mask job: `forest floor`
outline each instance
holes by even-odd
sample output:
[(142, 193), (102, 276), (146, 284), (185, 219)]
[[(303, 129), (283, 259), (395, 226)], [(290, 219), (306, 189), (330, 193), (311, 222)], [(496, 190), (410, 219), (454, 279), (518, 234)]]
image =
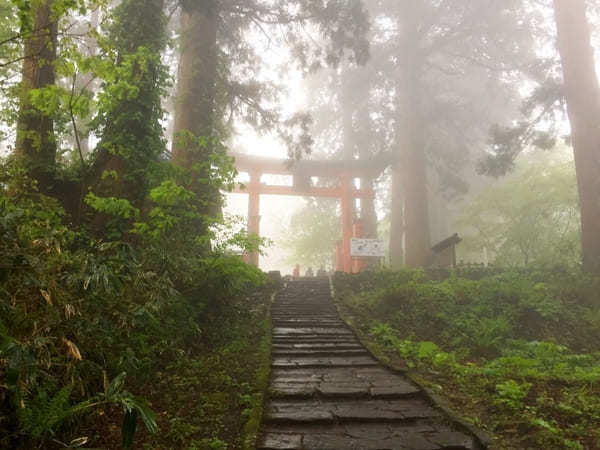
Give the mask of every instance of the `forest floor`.
[(196, 450), (254, 449), (262, 414), (263, 397), (268, 384), (270, 365), (270, 296), (264, 293), (254, 298), (253, 303), (243, 302), (239, 307), (252, 307), (221, 317), (201, 349), (195, 353), (167, 366), (157, 373), (156, 381), (146, 384), (143, 394), (151, 403), (158, 417), (158, 424), (161, 430), (158, 434), (141, 436), (137, 448), (152, 449), (174, 448)]
[(448, 407), (463, 419), (490, 434), (493, 449), (579, 449), (592, 450), (600, 448), (600, 330), (600, 302), (597, 281), (578, 276), (534, 273), (491, 274), (474, 280), (454, 275), (440, 281), (433, 280), (421, 272), (369, 273), (356, 276), (336, 276), (336, 300), (343, 318), (357, 333), (362, 343), (378, 358), (395, 368), (407, 371), (413, 379), (444, 399)]
[[(140, 424), (134, 448), (141, 449), (233, 450), (249, 450), (254, 449), (262, 415), (263, 399), (269, 379), (271, 346), (270, 303), (270, 292), (261, 292), (250, 297), (241, 299), (221, 312), (221, 317), (203, 330), (203, 338), (201, 343), (188, 352), (181, 351), (179, 358), (175, 361), (170, 357), (163, 363), (157, 355), (156, 369), (149, 381), (135, 389), (135, 394), (146, 399), (155, 413), (159, 431), (155, 434), (149, 434)], [(107, 408), (86, 418), (86, 425), (78, 429), (79, 435), (86, 434), (96, 447), (107, 449), (120, 449), (122, 412), (117, 408)]]

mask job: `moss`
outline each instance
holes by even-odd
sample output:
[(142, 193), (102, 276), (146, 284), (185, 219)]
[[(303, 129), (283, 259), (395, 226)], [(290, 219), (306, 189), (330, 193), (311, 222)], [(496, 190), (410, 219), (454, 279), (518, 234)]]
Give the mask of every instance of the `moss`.
[(269, 384), (271, 361), (271, 347), (272, 349), (270, 310), (267, 318), (260, 327), (264, 330), (264, 334), (261, 340), (257, 354), (260, 359), (260, 363), (255, 376), (255, 390), (257, 391), (251, 398), (251, 402), (248, 411), (248, 419), (244, 427), (243, 438), (243, 450), (251, 450), (256, 448), (256, 442), (262, 421), (264, 401)]

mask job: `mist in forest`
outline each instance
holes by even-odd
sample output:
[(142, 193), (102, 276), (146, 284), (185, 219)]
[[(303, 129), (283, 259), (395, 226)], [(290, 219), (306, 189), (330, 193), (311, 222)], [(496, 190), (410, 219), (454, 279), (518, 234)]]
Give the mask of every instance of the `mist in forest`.
[(469, 448), (525, 449), (600, 449), (600, 293), (600, 1), (589, 0), (0, 0), (0, 448), (214, 449), (337, 448)]
[[(350, 215), (363, 226), (365, 237), (384, 239), (387, 247), (386, 264), (417, 266), (427, 263), (431, 247), (457, 232), (464, 239), (457, 256), (463, 263), (520, 265), (551, 260), (559, 255), (541, 243), (563, 239), (555, 248), (568, 248), (568, 261), (586, 260), (595, 265), (596, 258), (580, 252), (599, 247), (594, 237), (599, 215), (592, 199), (586, 201), (584, 193), (595, 188), (595, 173), (587, 173), (597, 156), (570, 157), (577, 142), (571, 131), (576, 116), (590, 116), (596, 85), (598, 5), (593, 0), (561, 12), (562, 2), (521, 0), (468, 2), (368, 0), (322, 5), (306, 0), (280, 4), (268, 1), (251, 2), (251, 9), (221, 9), (217, 2), (204, 12), (183, 8), (174, 0), (157, 0), (154, 28), (162, 30), (151, 43), (143, 41), (145, 18), (141, 11), (134, 20), (141, 26), (128, 34), (118, 29), (119, 14), (127, 15), (129, 3), (107, 5), (89, 0), (77, 11), (65, 10), (55, 26), (67, 29), (46, 50), (41, 42), (22, 40), (15, 32), (18, 9), (8, 0), (3, 7), (2, 76), (4, 106), (0, 154), (27, 157), (38, 145), (49, 149), (39, 162), (88, 167), (92, 179), (118, 162), (107, 156), (114, 146), (128, 145), (105, 135), (113, 121), (109, 87), (126, 78), (127, 73), (109, 73), (107, 62), (126, 61), (125, 50), (141, 45), (159, 55), (145, 89), (148, 113), (154, 108), (154, 130), (145, 125), (138, 129), (139, 140), (156, 154), (185, 166), (193, 162), (182, 134), (187, 132), (217, 140), (219, 151), (296, 160), (355, 160), (383, 164), (386, 168), (361, 184), (376, 193), (373, 199), (356, 199)], [(334, 267), (336, 241), (341, 238), (341, 227), (330, 221), (327, 233), (313, 214), (341, 218), (341, 204), (312, 196), (263, 197), (260, 207), (263, 236), (271, 239), (261, 267), (289, 271), (294, 265)], [(519, 180), (543, 196), (545, 168), (563, 164), (572, 175), (562, 202), (549, 206), (548, 217), (518, 236), (509, 231), (523, 211), (512, 207), (510, 198), (500, 198), (507, 206), (496, 206), (482, 199), (500, 196)], [(39, 143), (17, 131), (28, 127), (26, 115), (15, 101), (20, 80), (30, 78), (32, 92), (39, 92), (32, 104), (55, 122), (41, 121), (42, 137), (53, 133), (57, 138)], [(40, 67), (39, 73), (29, 59), (39, 48), (46, 59), (60, 61), (74, 52), (80, 56), (60, 68)], [(243, 194), (228, 194), (223, 212), (248, 220)], [(577, 243), (578, 223), (589, 216), (588, 226), (579, 226), (588, 245)], [(44, 20), (42, 16), (23, 22), (25, 30)], [(578, 201), (587, 213), (577, 217)], [(525, 170), (538, 160), (539, 170)], [(576, 182), (574, 164), (581, 160)], [(323, 185), (337, 180), (312, 180)], [(163, 86), (152, 94), (152, 83)], [(582, 131), (581, 140), (594, 140)], [(535, 245), (530, 236), (540, 237)]]
[[(377, 194), (374, 201), (356, 200), (354, 217), (367, 225), (369, 237), (383, 238), (388, 246), (387, 263), (417, 265), (424, 263), (430, 247), (457, 232), (463, 239), (456, 258), (464, 264), (495, 264), (514, 266), (550, 264), (564, 258), (571, 263), (581, 259), (580, 220), (569, 119), (561, 83), (562, 62), (557, 43), (556, 22), (552, 2), (482, 2), (476, 3), (421, 2), (365, 1), (364, 6), (369, 19), (367, 36), (369, 57), (359, 64), (349, 55), (331, 67), (296, 67), (286, 45), (268, 40), (259, 53), (266, 55), (263, 76), (283, 86), (279, 99), (285, 110), (309, 113), (312, 144), (299, 158), (372, 161), (383, 159), (389, 162), (387, 169), (371, 182)], [(321, 220), (315, 221), (315, 210), (323, 217), (340, 217), (340, 203), (329, 199), (285, 197), (265, 197), (260, 203), (264, 235), (273, 239), (266, 258), (260, 261), (263, 268), (284, 270), (288, 274), (297, 262), (304, 268), (323, 266), (334, 268), (335, 242), (342, 237), (340, 221), (330, 220), (328, 233), (324, 233)], [(243, 125), (234, 139), (234, 149), (258, 155), (282, 158), (286, 147), (271, 133), (264, 137)], [(598, 49), (596, 5), (591, 3), (587, 11), (593, 49)], [(229, 197), (227, 211), (246, 216), (247, 212), (243, 196)], [(560, 186), (548, 192), (553, 179)], [(281, 65), (289, 67), (284, 73), (275, 69)]]

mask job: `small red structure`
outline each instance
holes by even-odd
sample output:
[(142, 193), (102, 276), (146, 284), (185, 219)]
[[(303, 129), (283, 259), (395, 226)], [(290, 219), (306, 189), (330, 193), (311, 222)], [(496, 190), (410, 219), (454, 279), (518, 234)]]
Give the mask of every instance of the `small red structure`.
[[(309, 160), (293, 161), (259, 157), (241, 154), (233, 154), (237, 171), (248, 173), (250, 180), (245, 189), (237, 186), (234, 192), (248, 194), (248, 233), (260, 234), (260, 195), (277, 195), (339, 198), (341, 202), (342, 240), (336, 251), (337, 270), (350, 273), (361, 268), (360, 264), (354, 266), (350, 252), (351, 238), (360, 236), (360, 225), (354, 226), (354, 207), (355, 199), (374, 199), (375, 194), (372, 188), (372, 181), (367, 187), (355, 188), (354, 179), (369, 180), (376, 179), (388, 164), (378, 161), (340, 160)], [(261, 183), (262, 174), (283, 175), (293, 175), (293, 186), (269, 185)], [(311, 186), (311, 177), (321, 177), (337, 180), (334, 187)], [(247, 255), (247, 261), (251, 264), (258, 265), (258, 253)]]

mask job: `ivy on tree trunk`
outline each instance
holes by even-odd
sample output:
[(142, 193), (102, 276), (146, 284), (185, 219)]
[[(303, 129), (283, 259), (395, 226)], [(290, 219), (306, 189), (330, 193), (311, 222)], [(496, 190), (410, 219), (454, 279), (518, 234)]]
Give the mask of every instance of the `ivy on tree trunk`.
[(43, 193), (51, 189), (54, 176), (57, 149), (54, 131), (54, 122), (52, 111), (43, 111), (33, 101), (33, 96), (36, 91), (53, 86), (55, 82), (55, 70), (57, 39), (57, 23), (52, 10), (53, 0), (46, 0), (34, 3), (29, 12), (31, 24), (23, 23), (22, 28), (31, 28), (31, 30), (23, 30), (28, 36), (24, 42), (24, 54), (23, 58), (20, 104), (17, 122), (17, 129), (15, 157), (23, 166), (30, 177), (38, 182), (38, 186)]

